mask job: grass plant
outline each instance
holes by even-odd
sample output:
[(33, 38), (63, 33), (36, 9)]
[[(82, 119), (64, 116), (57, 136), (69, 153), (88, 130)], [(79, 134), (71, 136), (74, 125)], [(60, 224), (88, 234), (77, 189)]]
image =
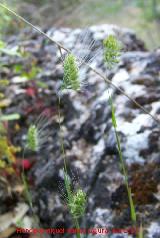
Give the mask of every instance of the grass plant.
[[(77, 60), (75, 55), (71, 51), (67, 49), (62, 45), (52, 39), (38, 28), (34, 26), (29, 22), (7, 7), (0, 3), (0, 6), (20, 19), (29, 25), (41, 34), (51, 41), (57, 45), (61, 54), (61, 49), (65, 50), (67, 54), (63, 61), (64, 75), (61, 90), (68, 89), (75, 91), (81, 90), (80, 84), (79, 77), (79, 69), (77, 65)], [(64, 167), (63, 171), (64, 177), (64, 183), (66, 192), (68, 208), (73, 220), (73, 222), (76, 228), (79, 229), (79, 219), (83, 216), (85, 212), (86, 202), (86, 195), (84, 191), (80, 188), (75, 191), (73, 190), (68, 171), (63, 137), (60, 136), (61, 151), (63, 156), (64, 162)], [(132, 196), (131, 189), (129, 186), (127, 170), (124, 161), (121, 148), (119, 135), (117, 131), (117, 123), (115, 113), (115, 109), (111, 97), (109, 97), (109, 101), (111, 109), (112, 117), (112, 124), (114, 129), (116, 140), (118, 152), (119, 155), (122, 173), (124, 177), (124, 181), (126, 188), (130, 207), (131, 219), (134, 225), (137, 221), (135, 207)], [(40, 119), (41, 123), (37, 126), (36, 124), (30, 125), (27, 136), (27, 147), (34, 152), (39, 151), (44, 144), (47, 139), (47, 135), (45, 133), (46, 126), (45, 121)], [(104, 40), (104, 58), (106, 62), (109, 66), (112, 66), (118, 62), (118, 58), (120, 54), (120, 46), (115, 37), (110, 35), (108, 38)], [(159, 125), (160, 122), (158, 118), (149, 113), (146, 109), (133, 99), (121, 89), (115, 85), (108, 79), (87, 63), (84, 61), (83, 63), (90, 68), (93, 72), (101, 77), (108, 84), (112, 86), (117, 89), (132, 101), (138, 107), (146, 113), (150, 115)], [(29, 188), (23, 173), (22, 178), (26, 193), (27, 199), (31, 208), (33, 208), (32, 200), (29, 193)], [(58, 109), (59, 127), (61, 133), (61, 117), (60, 108), (61, 102), (59, 96)], [(140, 229), (139, 237), (142, 238), (143, 234), (142, 229)], [(80, 233), (77, 233), (77, 238), (81, 237)], [(41, 125), (41, 127), (38, 126)]]

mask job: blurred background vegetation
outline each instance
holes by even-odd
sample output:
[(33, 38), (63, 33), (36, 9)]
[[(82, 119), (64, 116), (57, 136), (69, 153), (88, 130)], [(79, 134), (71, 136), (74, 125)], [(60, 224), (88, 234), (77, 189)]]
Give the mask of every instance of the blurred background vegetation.
[[(146, 44), (149, 49), (154, 49), (158, 47), (160, 42), (160, 0), (91, 0), (22, 0), (1, 0), (1, 2), (6, 4), (11, 7), (26, 18), (28, 20), (37, 25), (41, 27), (63, 26), (72, 27), (84, 27), (97, 24), (104, 24), (102, 23), (115, 24), (124, 27), (130, 28), (136, 31), (137, 35), (144, 40)], [(6, 13), (7, 12), (0, 8), (0, 28), (1, 36), (18, 31), (20, 27), (24, 27), (24, 25), (11, 16)]]

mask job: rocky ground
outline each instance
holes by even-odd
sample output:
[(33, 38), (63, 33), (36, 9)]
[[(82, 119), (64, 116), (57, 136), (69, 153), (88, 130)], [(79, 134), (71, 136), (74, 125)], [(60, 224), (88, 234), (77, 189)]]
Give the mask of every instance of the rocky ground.
[[(10, 140), (13, 145), (24, 147), (27, 129), (30, 123), (34, 122), (40, 113), (46, 109), (53, 119), (48, 129), (49, 136), (46, 146), (37, 154), (25, 152), (25, 158), (33, 162), (31, 168), (27, 170), (35, 213), (39, 216), (40, 227), (46, 228), (73, 227), (65, 202), (62, 197), (63, 189), (63, 160), (61, 152), (60, 135), (58, 120), (58, 100), (57, 96), (63, 76), (62, 62), (58, 48), (43, 37), (29, 29), (25, 29), (20, 35), (7, 39), (10, 48), (17, 46), (24, 52), (25, 57), (9, 56), (4, 53), (0, 57), (3, 64), (0, 77), (10, 79), (9, 86), (4, 90), (6, 98), (0, 101), (3, 113), (19, 113), (21, 117), (19, 120), (10, 122), (8, 126)], [(60, 106), (62, 127), (61, 132), (64, 138), (64, 142), (67, 158), (67, 162), (70, 169), (70, 175), (75, 185), (79, 184), (88, 193), (88, 200), (85, 217), (80, 221), (83, 228), (104, 227), (109, 229), (114, 228), (127, 228), (132, 227), (129, 210), (127, 195), (119, 165), (119, 160), (114, 131), (111, 122), (111, 113), (108, 101), (108, 85), (89, 69), (82, 65), (81, 74), (87, 85), (84, 91), (77, 93), (73, 92), (65, 93), (61, 96), (61, 102)], [(109, 89), (113, 96), (113, 101), (116, 109), (117, 127), (120, 137), (123, 154), (128, 170), (130, 184), (135, 202), (139, 225), (142, 221), (146, 238), (160, 238), (160, 159), (159, 152), (160, 144), (159, 137), (160, 133), (159, 126), (149, 115), (145, 114), (116, 89)], [(123, 44), (123, 52), (119, 63), (113, 70), (108, 70), (100, 54), (90, 63), (149, 111), (160, 119), (160, 51), (148, 52), (145, 48), (143, 42), (137, 38), (133, 32), (127, 29), (120, 29), (114, 26), (101, 25), (89, 28), (85, 36), (87, 45), (91, 38), (95, 41), (95, 47), (99, 47), (105, 37), (109, 34), (115, 34)], [(16, 192), (12, 191), (12, 197), (7, 193), (5, 188), (1, 185), (0, 201), (4, 204), (0, 208), (0, 222), (7, 213), (14, 211), (15, 207), (22, 206), (20, 218), (24, 217), (23, 222), (30, 226), (32, 214), (27, 207), (25, 199)], [(81, 29), (54, 28), (46, 31), (49, 36), (58, 41), (70, 49), (76, 48), (76, 53), (84, 49), (83, 41), (77, 41), (77, 36), (82, 33)], [(103, 236), (99, 234), (95, 237), (109, 237), (113, 238), (134, 237), (133, 235), (112, 234)], [(9, 218), (11, 222), (0, 230), (15, 229), (15, 219)], [(13, 174), (8, 183), (12, 186), (16, 179)], [(22, 153), (17, 153), (16, 158), (22, 158)], [(88, 57), (92, 57), (93, 50)], [(15, 234), (11, 237), (19, 237)], [(73, 234), (67, 237), (74, 237)], [(62, 237), (57, 235), (52, 237)]]

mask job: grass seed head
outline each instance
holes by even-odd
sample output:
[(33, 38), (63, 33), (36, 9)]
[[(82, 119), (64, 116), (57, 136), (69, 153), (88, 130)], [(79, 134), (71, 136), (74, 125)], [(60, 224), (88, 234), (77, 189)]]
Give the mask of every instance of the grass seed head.
[(76, 59), (74, 55), (70, 53), (65, 57), (64, 64), (64, 71), (63, 82), (61, 88), (61, 90), (67, 89), (71, 89), (75, 91), (81, 90), (80, 89), (81, 85), (80, 87), (79, 74), (79, 70), (78, 65), (76, 61)]
[(82, 189), (78, 189), (77, 192), (73, 193), (71, 199), (70, 203), (69, 204), (70, 211), (73, 217), (75, 218), (79, 218), (83, 216), (85, 211), (86, 203), (86, 195), (85, 191), (84, 193)]
[(30, 125), (27, 134), (27, 145), (26, 147), (30, 150), (34, 152), (38, 152), (44, 145), (45, 147), (46, 142), (48, 141), (48, 137), (51, 135), (51, 131), (47, 128), (50, 124), (51, 126), (52, 118), (49, 118), (48, 115), (45, 115), (45, 112), (42, 112), (38, 117), (35, 123), (34, 123)]
[(38, 152), (39, 146), (38, 131), (37, 127), (35, 125), (31, 125), (28, 130), (27, 137), (27, 147), (31, 150), (36, 152), (37, 150)]
[(103, 41), (104, 49), (104, 57), (105, 61), (109, 67), (110, 68), (115, 64), (119, 62), (119, 59), (118, 59), (120, 55), (121, 47), (120, 43), (119, 43), (115, 37), (116, 36), (110, 35)]

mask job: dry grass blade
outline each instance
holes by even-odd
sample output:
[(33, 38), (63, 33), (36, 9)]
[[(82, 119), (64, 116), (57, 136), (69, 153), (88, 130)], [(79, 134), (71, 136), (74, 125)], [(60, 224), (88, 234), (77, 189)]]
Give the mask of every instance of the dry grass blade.
[(143, 227), (142, 223), (141, 223), (139, 231), (138, 238), (143, 238), (144, 237), (143, 234)]

